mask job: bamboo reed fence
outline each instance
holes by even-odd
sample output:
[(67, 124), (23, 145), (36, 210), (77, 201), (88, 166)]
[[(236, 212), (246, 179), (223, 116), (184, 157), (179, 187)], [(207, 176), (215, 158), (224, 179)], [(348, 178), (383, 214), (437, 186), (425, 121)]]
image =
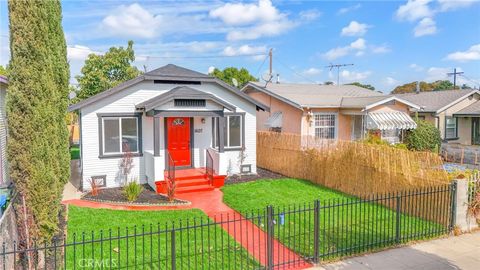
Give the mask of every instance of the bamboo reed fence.
[[(374, 145), (351, 141), (327, 140), (318, 139), (312, 136), (271, 132), (257, 132), (257, 166), (289, 177), (304, 179), (320, 185), (338, 190), (359, 197), (363, 197), (373, 194), (384, 194), (402, 191), (441, 186), (449, 183), (448, 175), (443, 168), (443, 161), (439, 155), (429, 152), (417, 152), (400, 149), (385, 145)], [(423, 202), (407, 202), (411, 205), (425, 205), (422, 209), (439, 202), (450, 203), (450, 198), (439, 198), (434, 194), (423, 197)], [(426, 211), (415, 214), (429, 220), (433, 216)]]

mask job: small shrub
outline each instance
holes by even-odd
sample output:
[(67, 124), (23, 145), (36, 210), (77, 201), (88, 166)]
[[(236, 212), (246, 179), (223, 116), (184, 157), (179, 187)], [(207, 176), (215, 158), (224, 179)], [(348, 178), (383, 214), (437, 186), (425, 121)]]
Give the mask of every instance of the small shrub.
[(96, 180), (97, 179), (92, 178), (91, 177), (88, 181), (90, 185), (91, 189), (91, 195), (93, 196), (97, 196), (99, 193), (99, 186)]
[(143, 188), (137, 181), (133, 180), (134, 181), (130, 181), (124, 188), (124, 194), (127, 200), (131, 202), (134, 201), (136, 201), (139, 196), (143, 190)]
[(399, 144), (395, 144), (392, 146), (398, 149), (407, 150), (408, 150), (408, 146), (406, 144), (402, 143), (397, 143)]
[(405, 139), (408, 149), (418, 151), (438, 151), (439, 147), (441, 144), (441, 139), (440, 132), (433, 124), (426, 121), (417, 119), (416, 121), (417, 125), (416, 129), (408, 131), (406, 135)]

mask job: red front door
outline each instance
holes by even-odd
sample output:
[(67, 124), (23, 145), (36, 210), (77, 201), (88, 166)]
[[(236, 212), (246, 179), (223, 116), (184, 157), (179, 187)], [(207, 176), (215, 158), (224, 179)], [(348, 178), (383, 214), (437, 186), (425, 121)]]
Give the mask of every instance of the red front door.
[(190, 118), (186, 117), (172, 117), (167, 119), (167, 148), (174, 161), (176, 166), (191, 166), (191, 158), (190, 143), (191, 137), (190, 122)]

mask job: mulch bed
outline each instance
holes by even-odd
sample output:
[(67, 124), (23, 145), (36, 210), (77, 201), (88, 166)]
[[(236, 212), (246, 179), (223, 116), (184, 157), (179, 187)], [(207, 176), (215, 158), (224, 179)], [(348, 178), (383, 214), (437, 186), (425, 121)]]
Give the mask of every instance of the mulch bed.
[(167, 197), (163, 195), (157, 193), (148, 185), (144, 183), (142, 192), (139, 196), (136, 201), (132, 202), (127, 201), (124, 195), (122, 187), (100, 189), (98, 196), (94, 196), (89, 192), (81, 198), (84, 200), (100, 202), (128, 204), (135, 205), (164, 205), (168, 206), (175, 205), (182, 205), (189, 204), (189, 202), (183, 200), (175, 199), (171, 202), (169, 202)]
[(233, 175), (225, 179), (225, 184), (233, 184), (246, 182), (255, 181), (259, 179), (277, 179), (284, 178), (286, 177), (282, 175), (268, 170), (257, 167), (257, 174), (255, 175), (241, 175), (243, 176), (237, 175)]

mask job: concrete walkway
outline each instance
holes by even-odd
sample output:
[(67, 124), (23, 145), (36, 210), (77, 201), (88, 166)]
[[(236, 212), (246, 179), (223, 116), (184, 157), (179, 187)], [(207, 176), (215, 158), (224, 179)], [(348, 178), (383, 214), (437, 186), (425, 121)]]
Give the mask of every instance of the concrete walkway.
[(352, 269), (358, 270), (371, 269), (376, 269), (403, 270), (407, 269), (430, 270), (444, 270), (451, 269), (474, 270), (480, 269), (480, 232), (470, 234), (466, 234), (456, 237), (452, 237), (425, 242), (405, 247), (380, 252), (359, 257), (348, 259), (338, 262), (311, 269), (323, 270)]

